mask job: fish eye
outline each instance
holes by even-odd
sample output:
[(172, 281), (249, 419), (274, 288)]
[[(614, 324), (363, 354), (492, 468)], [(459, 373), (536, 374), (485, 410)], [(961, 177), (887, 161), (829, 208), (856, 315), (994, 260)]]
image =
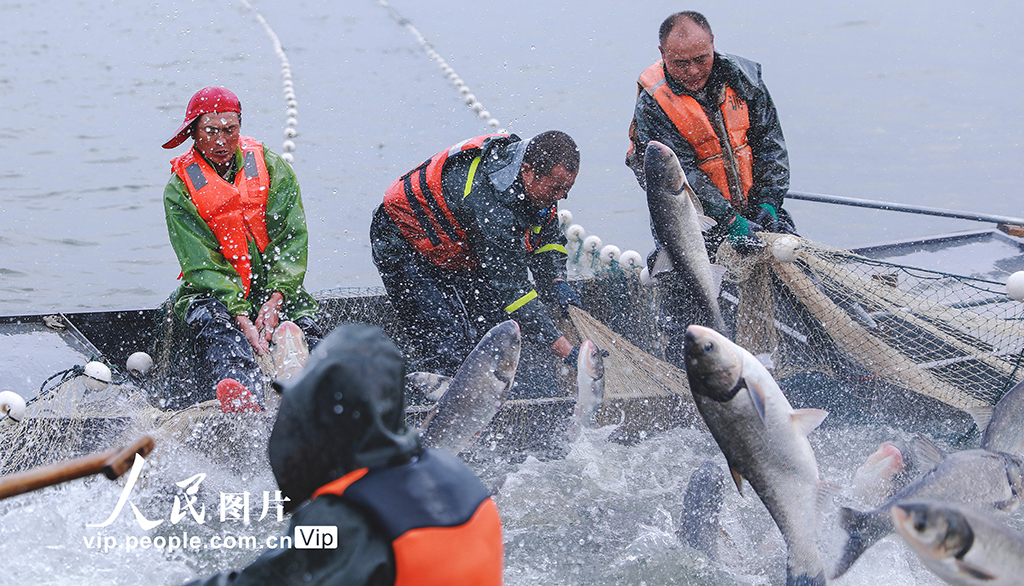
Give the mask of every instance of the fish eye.
[(714, 343), (710, 342), (706, 342), (702, 347), (702, 350), (706, 353), (708, 353), (714, 350)]

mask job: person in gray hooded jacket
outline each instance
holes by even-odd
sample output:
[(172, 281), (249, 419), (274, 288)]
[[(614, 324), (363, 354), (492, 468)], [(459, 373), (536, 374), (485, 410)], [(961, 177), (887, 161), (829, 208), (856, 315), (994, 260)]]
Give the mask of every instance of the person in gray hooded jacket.
[[(269, 441), (270, 463), (283, 496), (288, 498), (284, 509), (292, 514), (287, 536), (292, 538), (292, 547), (268, 550), (246, 568), (191, 582), (188, 586), (313, 585), (388, 585), (414, 582), (499, 585), (502, 577), (503, 549), (500, 518), (490, 493), (463, 462), (447, 452), (423, 448), (417, 431), (405, 426), (404, 359), (393, 343), (377, 327), (348, 323), (337, 328), (314, 349), (304, 370), (283, 388), (280, 410)], [(305, 549), (293, 547), (303, 526), (336, 527), (337, 548)]]

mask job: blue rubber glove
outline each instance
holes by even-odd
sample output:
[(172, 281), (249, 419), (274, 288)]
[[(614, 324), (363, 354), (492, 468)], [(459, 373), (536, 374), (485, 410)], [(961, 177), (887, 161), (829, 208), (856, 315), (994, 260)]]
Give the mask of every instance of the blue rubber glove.
[[(563, 358), (564, 363), (571, 366), (576, 367), (578, 363), (580, 348), (579, 350), (579, 346), (573, 346), (573, 347), (570, 353), (567, 357)], [(600, 353), (602, 357), (607, 357), (611, 354), (607, 350), (599, 349), (599, 353)]]
[(777, 211), (773, 205), (767, 203), (763, 203), (758, 206), (748, 211), (749, 216), (748, 220), (760, 225), (766, 231), (775, 233), (779, 231), (779, 223)]
[(565, 280), (561, 279), (557, 279), (552, 282), (552, 292), (558, 304), (563, 310), (567, 310), (568, 305), (574, 305), (581, 308), (581, 302), (579, 296)]
[(763, 242), (756, 236), (755, 232), (765, 230), (760, 224), (753, 222), (742, 216), (737, 215), (732, 222), (728, 226), (728, 239), (733, 248), (742, 254), (748, 254), (757, 250), (765, 246)]
[(567, 356), (562, 360), (564, 364), (571, 366), (574, 368), (576, 368), (578, 364), (579, 354), (579, 346), (573, 346), (568, 356)]

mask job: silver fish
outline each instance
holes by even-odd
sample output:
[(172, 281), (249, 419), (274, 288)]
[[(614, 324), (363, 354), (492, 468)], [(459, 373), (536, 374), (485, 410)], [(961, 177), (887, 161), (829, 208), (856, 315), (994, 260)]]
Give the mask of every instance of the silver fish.
[(285, 321), (280, 323), (274, 331), (270, 353), (275, 367), (275, 381), (282, 382), (289, 380), (303, 369), (309, 357), (309, 351), (303, 331), (292, 321)]
[(579, 346), (579, 357), (577, 363), (577, 378), (578, 394), (573, 419), (578, 424), (590, 428), (596, 424), (596, 415), (602, 404), (604, 395), (605, 386), (603, 356), (595, 343), (590, 340), (586, 340)]
[(888, 510), (899, 501), (927, 499), (966, 505), (977, 508), (1010, 513), (1018, 507), (1024, 492), (1024, 461), (1013, 455), (977, 449), (958, 452), (948, 455), (931, 470), (898, 492), (879, 508), (865, 512), (846, 507), (840, 509), (840, 524), (849, 535), (832, 578), (837, 578), (847, 571), (862, 553), (894, 530)]
[(977, 586), (1001, 586), (1020, 585), (1024, 580), (1024, 535), (1012, 529), (989, 514), (969, 507), (933, 501), (908, 501), (897, 503), (890, 508), (891, 521), (904, 540), (932, 572), (950, 584)]
[(692, 474), (686, 488), (680, 522), (676, 535), (680, 541), (704, 553), (711, 559), (718, 559), (717, 540), (721, 531), (719, 516), (727, 483), (726, 475), (719, 465), (710, 460), (706, 460)]
[[(983, 430), (980, 448), (1024, 456), (1024, 425), (1020, 422), (1024, 421), (1024, 381), (1020, 381), (989, 411), (987, 424), (978, 426)], [(976, 412), (971, 412), (977, 421), (980, 415)]]
[(700, 215), (695, 206), (699, 201), (687, 181), (675, 153), (662, 143), (651, 141), (647, 147), (644, 159), (648, 203), (653, 231), (660, 246), (651, 276), (657, 278), (661, 273), (672, 272), (671, 278), (665, 280), (685, 302), (672, 304), (675, 310), (688, 310), (686, 314), (673, 318), (684, 320), (684, 325), (694, 323), (722, 331), (726, 330), (718, 302), (721, 280), (725, 271), (724, 267), (712, 267), (706, 250), (702, 231), (714, 224), (714, 220)]
[(825, 585), (824, 568), (818, 552), (816, 534), (819, 487), (817, 463), (807, 436), (827, 416), (827, 412), (816, 409), (794, 410), (762, 363), (747, 351), (712, 329), (690, 324), (686, 331), (685, 366), (696, 405), (725, 456), (737, 486), (742, 492), (741, 481), (745, 478), (759, 496), (781, 532), (788, 546), (787, 585)]
[(916, 458), (913, 451), (895, 443), (887, 441), (880, 444), (877, 448), (854, 473), (852, 480), (852, 491), (854, 499), (872, 505), (886, 501), (910, 482), (917, 471)]
[(520, 328), (515, 321), (510, 320), (497, 325), (487, 332), (457, 371), (448, 388), (420, 427), (424, 444), (430, 447), (445, 449), (456, 455), (471, 445), (479, 434), (491, 421), (502, 405), (513, 382), (520, 356), (521, 340)]

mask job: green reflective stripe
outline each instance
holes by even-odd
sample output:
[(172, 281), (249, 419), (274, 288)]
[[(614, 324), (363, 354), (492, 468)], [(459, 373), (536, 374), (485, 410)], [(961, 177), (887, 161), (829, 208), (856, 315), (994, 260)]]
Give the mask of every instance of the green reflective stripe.
[(514, 302), (505, 308), (506, 313), (510, 314), (517, 310), (526, 304), (534, 299), (538, 296), (536, 290), (531, 290), (531, 291)]
[(567, 254), (565, 247), (559, 244), (548, 244), (541, 247), (534, 252), (534, 254), (539, 254), (544, 252), (553, 251), (557, 251), (562, 253)]
[(542, 228), (541, 226), (534, 226), (530, 228), (531, 232), (535, 234), (539, 234), (541, 232)]
[(464, 193), (464, 198), (470, 194), (472, 187), (473, 182), (477, 168), (482, 158), (478, 156), (472, 161), (465, 186)]

